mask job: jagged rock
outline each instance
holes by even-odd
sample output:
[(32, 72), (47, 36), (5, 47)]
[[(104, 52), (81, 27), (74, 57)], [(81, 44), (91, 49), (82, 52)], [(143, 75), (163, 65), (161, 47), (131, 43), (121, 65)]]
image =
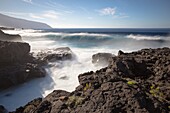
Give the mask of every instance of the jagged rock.
[(0, 40), (3, 41), (9, 41), (18, 42), (22, 42), (22, 39), (20, 35), (16, 35), (6, 34), (2, 31), (0, 29)]
[(116, 68), (117, 70), (121, 72), (122, 75), (130, 77), (130, 75), (132, 79), (135, 75), (136, 78), (138, 76), (143, 77), (150, 74), (150, 71), (148, 70), (146, 65), (144, 61), (143, 63), (142, 59), (141, 61), (137, 61), (132, 57), (133, 58), (127, 58), (129, 59), (125, 58), (116, 59), (116, 60), (113, 67), (111, 68)]
[(42, 61), (43, 62), (52, 62), (62, 60), (71, 60), (73, 57), (73, 53), (69, 47), (60, 47), (62, 48), (58, 48), (50, 50), (42, 51), (37, 54), (36, 57)]
[[(67, 99), (66, 97), (70, 95), (70, 93), (65, 91), (60, 90), (56, 90), (54, 91), (45, 98), (42, 101), (42, 98), (39, 98), (35, 99), (27, 104), (23, 107), (21, 107), (17, 109), (16, 110), (16, 111), (10, 113), (49, 113), (49, 112), (53, 113), (57, 113), (61, 112), (59, 110), (65, 106), (62, 103), (62, 101), (68, 100)], [(59, 108), (56, 108), (57, 106)], [(57, 109), (52, 109), (55, 108)], [(54, 107), (55, 105), (56, 107)]]
[(0, 90), (11, 87), (24, 82), (31, 79), (39, 77), (44, 77), (46, 73), (45, 74), (45, 70), (41, 67), (39, 65), (39, 61), (35, 59), (36, 58), (30, 56), (29, 51), (30, 53), (30, 48), (29, 44), (25, 43), (17, 42), (12, 42), (0, 41), (0, 54), (1, 52), (0, 59)]
[[(76, 90), (70, 93), (62, 91), (55, 91), (44, 98), (37, 108), (35, 113), (39, 111), (43, 113), (47, 112), (50, 113), (127, 113), (125, 112), (132, 113), (168, 113), (170, 110), (170, 88), (169, 90), (170, 82), (170, 72), (169, 74), (170, 68), (170, 48), (160, 48), (156, 49), (145, 49), (135, 52), (129, 53), (125, 53), (115, 57), (112, 57), (110, 64), (106, 67), (95, 72), (89, 72), (82, 74), (78, 76), (80, 84), (76, 89)], [(23, 109), (27, 109), (24, 106)]]
[(96, 53), (98, 54), (94, 54), (92, 57), (92, 62), (93, 64), (102, 65), (108, 65), (109, 63), (109, 59), (115, 56), (116, 55), (114, 55), (110, 53)]

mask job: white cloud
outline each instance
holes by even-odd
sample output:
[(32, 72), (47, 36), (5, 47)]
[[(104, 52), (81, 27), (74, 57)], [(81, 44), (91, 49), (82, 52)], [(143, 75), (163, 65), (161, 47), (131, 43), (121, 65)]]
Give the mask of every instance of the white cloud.
[(58, 19), (59, 15), (60, 15), (62, 14), (55, 12), (57, 11), (51, 10), (47, 10), (49, 11), (45, 11), (40, 14), (35, 14), (31, 13), (28, 15), (32, 18), (37, 19), (54, 19), (52, 20)]
[(42, 16), (30, 13), (29, 15), (31, 18), (40, 19), (44, 19)]
[(114, 18), (128, 18), (129, 16), (128, 15), (124, 13), (119, 12), (118, 13), (116, 9), (118, 9), (116, 7), (112, 8), (113, 7), (108, 7), (104, 8), (96, 11), (99, 12), (99, 15), (104, 16), (110, 16)]
[(61, 14), (59, 13), (58, 13), (52, 10), (48, 10), (50, 11), (45, 11), (44, 14), (41, 15), (46, 18), (57, 19), (59, 17), (57, 16)]
[(28, 3), (33, 3), (32, 0), (21, 0)]
[(116, 12), (116, 8), (106, 7), (108, 8), (104, 8), (98, 11), (100, 14), (101, 15), (107, 15), (114, 16)]

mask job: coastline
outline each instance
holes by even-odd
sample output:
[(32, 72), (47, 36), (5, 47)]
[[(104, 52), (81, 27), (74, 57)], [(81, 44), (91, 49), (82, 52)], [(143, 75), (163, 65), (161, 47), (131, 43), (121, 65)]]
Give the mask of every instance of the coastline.
[[(166, 112), (169, 110), (169, 106), (168, 85), (170, 71), (169, 66), (170, 57), (168, 56), (170, 52), (170, 48), (159, 48), (155, 49), (143, 49), (135, 52), (125, 53), (119, 50), (118, 56), (114, 56), (110, 59), (111, 53), (106, 54), (106, 59), (109, 59), (110, 65), (97, 71), (89, 72), (79, 75), (78, 77), (80, 85), (73, 92), (69, 92), (60, 90), (55, 90), (44, 98), (39, 98), (34, 100), (30, 102), (24, 106), (16, 109), (13, 113), (18, 113), (29, 112), (27, 113), (36, 112), (65, 112), (63, 113), (72, 112), (107, 112), (105, 111), (112, 112), (134, 111), (143, 112)], [(69, 47), (56, 49), (42, 51), (39, 53), (39, 57), (34, 57), (30, 59), (30, 48), (25, 50), (21, 51), (19, 50), (21, 42), (2, 42), (2, 45), (15, 45), (19, 46), (15, 51), (11, 51), (11, 55), (4, 54), (3, 58), (7, 58), (12, 55), (11, 60), (10, 57), (6, 61), (8, 62), (7, 64), (11, 65), (10, 61), (11, 62), (15, 59), (17, 59), (16, 62), (21, 61), (28, 58), (23, 56), (22, 52), (27, 56), (28, 54), (30, 60), (37, 64), (41, 67), (43, 65), (47, 65), (48, 62), (52, 62), (58, 60), (62, 62), (64, 59), (71, 60), (73, 54)], [(96, 56), (99, 57), (104, 54), (97, 53)], [(67, 79), (67, 76), (62, 76), (61, 79)], [(23, 74), (23, 72), (16, 69), (19, 73)], [(134, 101), (136, 105), (130, 106)], [(112, 96), (115, 100), (109, 100)], [(92, 55), (92, 62), (98, 61), (98, 59), (93, 61)], [(57, 52), (62, 50), (64, 53)], [(107, 105), (108, 103), (112, 103), (112, 105)], [(90, 105), (95, 106), (92, 109)], [(139, 97), (134, 98), (137, 94)], [(25, 82), (25, 80), (21, 80), (19, 81)], [(0, 109), (4, 109), (1, 105)], [(124, 99), (120, 102), (119, 99)], [(114, 102), (116, 99), (118, 103)], [(18, 49), (20, 52), (22, 53), (18, 53)], [(64, 54), (66, 56), (60, 56)], [(23, 69), (27, 71), (27, 68)], [(33, 72), (36, 69), (32, 69)], [(36, 76), (38, 74), (32, 74)], [(150, 105), (153, 108), (149, 108)], [(117, 109), (119, 111), (113, 111)], [(102, 58), (101, 61), (105, 59)], [(148, 102), (150, 104), (145, 104)], [(2, 50), (5, 48), (1, 48)], [(56, 52), (52, 52), (56, 50)], [(129, 94), (126, 96), (124, 95)]]
[(70, 112), (73, 113), (96, 112), (140, 112), (149, 113), (153, 112), (158, 113), (167, 113), (170, 109), (169, 97), (170, 89), (169, 91), (170, 70), (169, 65), (170, 67), (170, 48), (159, 48), (157, 49), (143, 49), (135, 52), (127, 53), (120, 51), (118, 56), (112, 58), (108, 67), (101, 69), (95, 72), (89, 72), (79, 75), (79, 81), (80, 85), (72, 92), (68, 92), (60, 90), (55, 90), (45, 98), (38, 98), (30, 102), (26, 105), (17, 109), (12, 113), (29, 112), (27, 113), (36, 112), (47, 112), (54, 113), (59, 112), (66, 113)]

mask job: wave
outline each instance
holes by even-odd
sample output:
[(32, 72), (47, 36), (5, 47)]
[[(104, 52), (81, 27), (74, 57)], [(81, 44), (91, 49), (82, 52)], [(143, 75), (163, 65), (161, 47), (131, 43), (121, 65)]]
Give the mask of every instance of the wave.
[(93, 33), (88, 33), (84, 32), (78, 33), (71, 33), (57, 32), (46, 32), (42, 30), (25, 29), (24, 30), (20, 29), (15, 29), (17, 30), (2, 30), (6, 33), (11, 34), (20, 34), (22, 36), (28, 36), (26, 37), (30, 36), (34, 37), (47, 36), (86, 36), (101, 37), (108, 37), (111, 36), (107, 34)]
[(29, 34), (39, 33), (43, 31), (41, 30), (26, 29), (22, 30), (24, 29), (16, 29), (14, 30), (3, 30), (3, 32), (10, 34), (18, 34), (23, 35), (31, 33)]
[(156, 40), (157, 41), (164, 40), (164, 37), (160, 36), (153, 36), (141, 35), (137, 35), (129, 34), (131, 35), (127, 35), (127, 38), (131, 39), (140, 40), (149, 40), (153, 41)]

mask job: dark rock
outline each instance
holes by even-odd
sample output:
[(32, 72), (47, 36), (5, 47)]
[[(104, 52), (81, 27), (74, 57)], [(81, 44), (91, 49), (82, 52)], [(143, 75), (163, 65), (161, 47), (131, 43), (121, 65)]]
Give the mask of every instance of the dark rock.
[(122, 51), (120, 50), (119, 50), (118, 52), (118, 56), (126, 54)]
[(73, 53), (70, 48), (66, 47), (61, 47), (63, 48), (58, 48), (51, 50), (47, 50), (39, 52), (36, 56), (37, 58), (43, 62), (51, 62), (65, 60), (71, 60), (73, 57)]
[(30, 51), (30, 47), (28, 43), (12, 42), (8, 42), (0, 41), (0, 54), (1, 52), (0, 59), (0, 63), (3, 64), (18, 62), (23, 62), (23, 58), (29, 57), (28, 56)]
[[(80, 84), (73, 92), (69, 93), (65, 91), (58, 90), (53, 92), (43, 99), (42, 101), (36, 109), (36, 111), (54, 113), (127, 113), (169, 113), (170, 109), (170, 88), (169, 90), (170, 82), (170, 63), (169, 65), (170, 57), (170, 48), (159, 48), (157, 49), (144, 49), (136, 52), (128, 53), (124, 53), (118, 56), (111, 58), (110, 65), (95, 72), (89, 72), (82, 74), (78, 76)], [(25, 107), (22, 108), (25, 109)]]
[(1, 52), (0, 59), (0, 90), (8, 88), (24, 82), (31, 79), (39, 77), (44, 77), (46, 73), (45, 74), (45, 70), (41, 67), (39, 66), (39, 62), (33, 57), (30, 56), (29, 51), (30, 53), (30, 48), (29, 44), (25, 43), (17, 42), (12, 42), (0, 41), (0, 54)]
[(129, 59), (122, 58), (124, 59), (117, 59), (115, 62), (115, 67), (112, 68), (115, 68), (123, 74), (123, 75), (128, 76), (132, 78), (135, 76), (136, 77), (140, 76), (141, 77), (145, 77), (145, 76), (150, 74), (150, 71), (148, 70), (146, 65), (145, 62), (141, 61), (139, 62), (137, 61), (133, 58), (127, 58)]
[(14, 65), (1, 68), (0, 69), (0, 89), (4, 89), (10, 87), (10, 86), (14, 86), (27, 81), (28, 80), (39, 77), (44, 77), (46, 72), (45, 71), (44, 69), (39, 67), (38, 65), (34, 64), (22, 64), (24, 65), (19, 64), (18, 65)]
[(6, 34), (2, 31), (0, 29), (0, 40), (3, 41), (9, 41), (18, 42), (22, 42), (22, 39), (20, 35), (16, 35)]
[(116, 55), (114, 55), (110, 53), (96, 53), (98, 54), (94, 54), (92, 57), (92, 62), (93, 64), (102, 65), (108, 65), (109, 63), (109, 59), (115, 56)]

